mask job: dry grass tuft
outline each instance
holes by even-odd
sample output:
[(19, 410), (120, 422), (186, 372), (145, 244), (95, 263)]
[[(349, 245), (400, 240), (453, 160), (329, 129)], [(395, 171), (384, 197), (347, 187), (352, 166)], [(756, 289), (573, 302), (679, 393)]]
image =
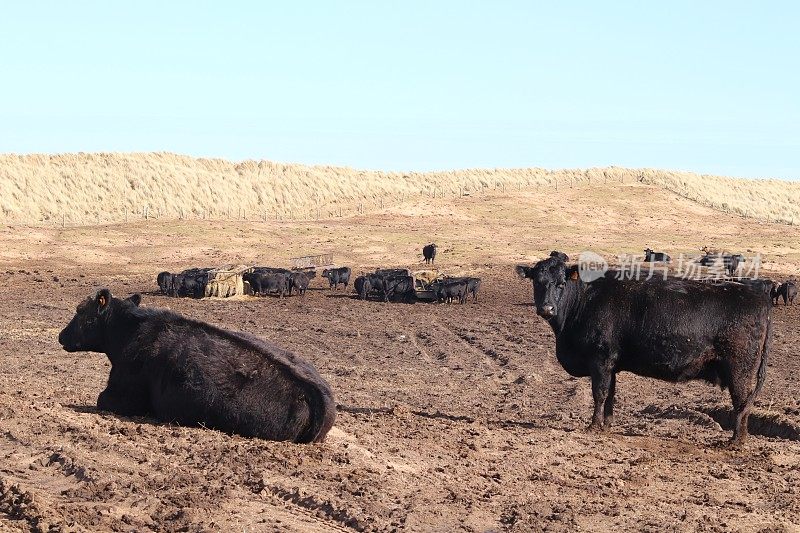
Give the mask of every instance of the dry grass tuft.
[(746, 180), (648, 169), (596, 168), (586, 170), (506, 169), (476, 169), (426, 173), (365, 171), (342, 167), (301, 165), (249, 160), (236, 163), (220, 159), (195, 158), (168, 153), (79, 153), (56, 155), (0, 155), (0, 212), (7, 223), (36, 223), (65, 220), (73, 223), (118, 222), (129, 216), (140, 216), (146, 208), (150, 216), (163, 218), (244, 217), (251, 219), (274, 217), (310, 218), (331, 216), (342, 211), (371, 210), (417, 196), (453, 197), (487, 189), (511, 190), (535, 187), (557, 187), (589, 185), (617, 186), (621, 183), (639, 182), (660, 186), (706, 206), (751, 217), (794, 224), (800, 222), (800, 182)]

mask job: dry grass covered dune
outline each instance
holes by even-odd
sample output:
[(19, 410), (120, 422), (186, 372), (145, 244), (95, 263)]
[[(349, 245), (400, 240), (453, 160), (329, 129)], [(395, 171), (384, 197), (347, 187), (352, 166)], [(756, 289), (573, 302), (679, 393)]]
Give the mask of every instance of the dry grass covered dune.
[(0, 155), (0, 214), (7, 223), (38, 223), (63, 220), (69, 223), (103, 223), (124, 221), (126, 217), (142, 216), (146, 207), (149, 216), (163, 218), (203, 218), (244, 217), (249, 219), (280, 218), (310, 219), (359, 210), (369, 211), (417, 196), (455, 197), (475, 191), (592, 185), (617, 187), (621, 184), (639, 182), (662, 187), (706, 206), (740, 215), (792, 224), (800, 222), (800, 183), (774, 180), (764, 181), (746, 180), (649, 169), (599, 168), (585, 170), (507, 169), (480, 169), (424, 173), (407, 173), (368, 171), (328, 166), (309, 166), (261, 161), (232, 162), (220, 159), (200, 159), (168, 153), (81, 153), (57, 155)]

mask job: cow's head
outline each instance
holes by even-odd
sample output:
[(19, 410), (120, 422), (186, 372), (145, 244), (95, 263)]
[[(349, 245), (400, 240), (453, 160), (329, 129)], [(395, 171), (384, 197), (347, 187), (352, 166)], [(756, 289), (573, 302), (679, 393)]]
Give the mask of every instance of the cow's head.
[(525, 277), (532, 278), (534, 294), (534, 302), (537, 314), (547, 319), (555, 318), (559, 311), (559, 304), (568, 280), (578, 280), (578, 266), (568, 267), (564, 261), (556, 257), (551, 257), (538, 263), (528, 270)]
[(84, 351), (105, 352), (105, 333), (108, 320), (111, 314), (120, 307), (133, 306), (138, 306), (141, 301), (141, 296), (137, 293), (124, 300), (113, 298), (109, 289), (101, 289), (92, 297), (87, 298), (77, 306), (75, 315), (69, 323), (60, 333), (58, 339), (64, 350), (70, 352)]

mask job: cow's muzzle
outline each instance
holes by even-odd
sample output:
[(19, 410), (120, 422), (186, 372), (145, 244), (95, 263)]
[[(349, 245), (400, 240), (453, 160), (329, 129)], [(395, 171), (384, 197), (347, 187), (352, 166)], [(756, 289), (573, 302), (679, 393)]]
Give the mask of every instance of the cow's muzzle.
[(556, 310), (554, 306), (550, 305), (545, 305), (537, 308), (537, 314), (544, 318), (551, 318), (556, 316)]
[(68, 336), (67, 330), (66, 328), (60, 332), (58, 339), (59, 343), (65, 351), (69, 352), (73, 352), (80, 351), (80, 347), (79, 343), (75, 343), (71, 342)]

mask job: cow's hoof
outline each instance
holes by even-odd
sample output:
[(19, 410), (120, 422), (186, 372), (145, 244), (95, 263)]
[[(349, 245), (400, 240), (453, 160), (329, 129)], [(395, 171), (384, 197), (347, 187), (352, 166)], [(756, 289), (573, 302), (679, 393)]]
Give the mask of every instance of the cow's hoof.
[(586, 431), (592, 433), (598, 432), (602, 432), (604, 429), (603, 425), (597, 422), (591, 422), (588, 427), (587, 425)]
[(733, 437), (725, 443), (724, 442), (724, 447), (730, 450), (739, 450), (743, 448), (745, 441), (744, 437)]

